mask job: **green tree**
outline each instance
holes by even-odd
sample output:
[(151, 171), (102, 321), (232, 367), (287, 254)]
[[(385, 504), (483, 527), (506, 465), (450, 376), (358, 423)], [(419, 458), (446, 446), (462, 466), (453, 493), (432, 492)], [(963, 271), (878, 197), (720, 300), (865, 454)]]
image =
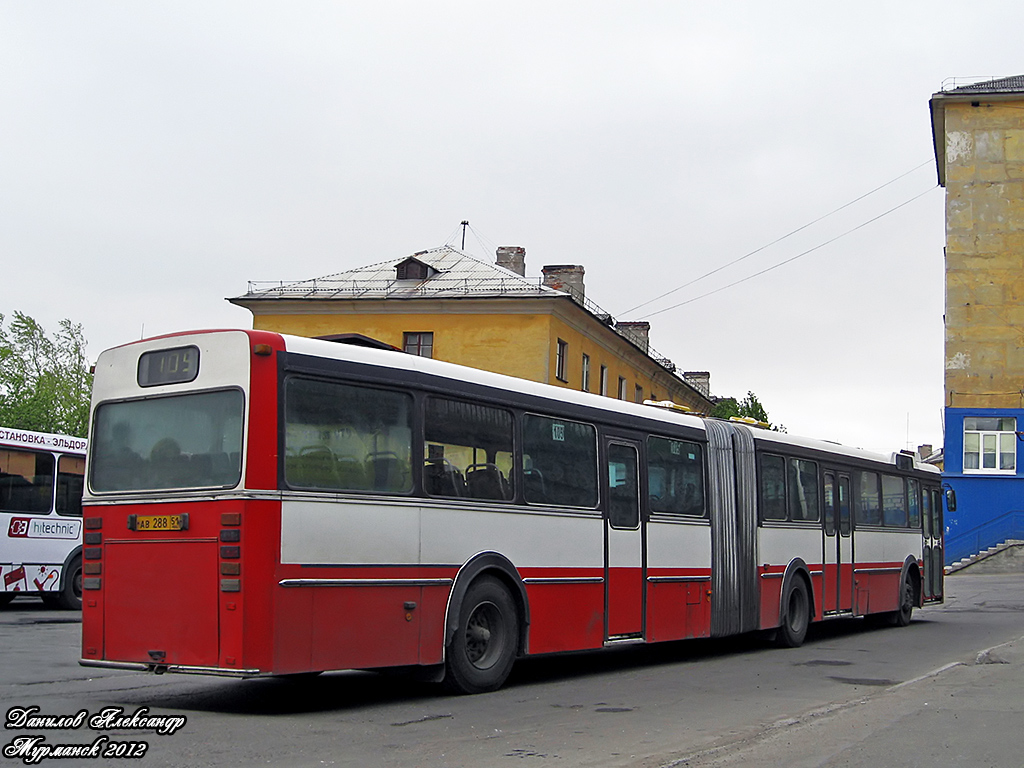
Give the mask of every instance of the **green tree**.
[(4, 315), (0, 314), (0, 425), (32, 431), (61, 433), (79, 437), (86, 437), (92, 378), (85, 354), (86, 344), (81, 326), (66, 319), (61, 321), (59, 330), (51, 337), (34, 319), (16, 310), (13, 317), (6, 325)]
[(785, 427), (780, 425), (771, 425), (767, 412), (757, 397), (752, 391), (748, 391), (747, 396), (739, 402), (733, 397), (721, 398), (716, 404), (711, 414), (715, 418), (728, 419), (734, 417), (751, 418), (764, 423), (769, 424), (770, 428), (776, 431), (785, 432)]

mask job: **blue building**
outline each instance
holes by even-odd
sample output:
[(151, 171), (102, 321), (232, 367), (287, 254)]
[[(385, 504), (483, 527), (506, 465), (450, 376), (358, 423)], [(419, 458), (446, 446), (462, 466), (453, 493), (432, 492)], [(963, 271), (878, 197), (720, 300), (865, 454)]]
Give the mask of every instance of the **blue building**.
[(945, 304), (945, 399), (944, 479), (957, 496), (957, 510), (946, 514), (946, 563), (951, 563), (1011, 539), (1024, 539), (1024, 377), (1024, 75), (947, 88), (931, 97), (930, 104), (938, 178), (946, 191)]

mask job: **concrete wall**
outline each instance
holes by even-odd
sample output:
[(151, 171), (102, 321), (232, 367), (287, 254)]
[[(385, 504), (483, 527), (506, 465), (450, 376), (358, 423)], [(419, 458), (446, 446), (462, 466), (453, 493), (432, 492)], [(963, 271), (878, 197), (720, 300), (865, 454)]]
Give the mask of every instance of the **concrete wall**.
[(1024, 97), (1016, 102), (949, 103), (945, 107), (946, 161), (946, 335), (945, 386), (948, 406), (983, 408), (1024, 407), (1020, 392), (1024, 384)]

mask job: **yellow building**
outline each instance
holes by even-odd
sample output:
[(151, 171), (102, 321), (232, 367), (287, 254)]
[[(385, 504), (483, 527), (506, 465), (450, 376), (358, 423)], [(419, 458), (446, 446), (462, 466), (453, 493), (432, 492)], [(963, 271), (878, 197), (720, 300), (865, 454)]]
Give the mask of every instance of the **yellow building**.
[(944, 478), (957, 491), (958, 509), (947, 516), (946, 558), (949, 563), (1010, 539), (1024, 539), (1024, 472), (1022, 468), (1024, 428), (1024, 75), (948, 88), (933, 95), (930, 101), (938, 179), (946, 191), (945, 419)]
[(228, 300), (253, 312), (253, 328), (310, 337), (366, 336), (408, 352), (522, 378), (639, 402), (645, 399), (670, 400), (707, 414), (712, 408), (706, 373), (680, 375), (671, 362), (658, 356), (648, 345), (649, 323), (618, 323), (585, 297), (582, 266), (574, 265), (547, 266), (541, 280), (525, 278), (525, 250), (518, 247), (499, 247), (497, 264), (488, 264), (448, 246), (303, 282), (260, 287), (251, 283), (247, 294)]

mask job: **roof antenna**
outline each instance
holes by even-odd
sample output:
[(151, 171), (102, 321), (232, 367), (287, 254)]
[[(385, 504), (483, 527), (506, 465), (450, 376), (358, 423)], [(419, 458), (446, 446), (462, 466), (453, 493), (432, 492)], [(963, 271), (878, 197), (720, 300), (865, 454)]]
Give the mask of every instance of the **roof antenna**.
[(464, 251), (465, 249), (465, 238), (466, 228), (469, 224), (469, 220), (464, 220), (460, 223), (463, 229), (462, 236), (462, 243), (461, 250)]

